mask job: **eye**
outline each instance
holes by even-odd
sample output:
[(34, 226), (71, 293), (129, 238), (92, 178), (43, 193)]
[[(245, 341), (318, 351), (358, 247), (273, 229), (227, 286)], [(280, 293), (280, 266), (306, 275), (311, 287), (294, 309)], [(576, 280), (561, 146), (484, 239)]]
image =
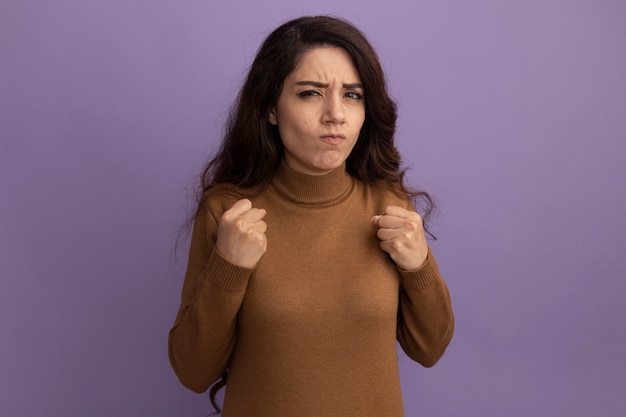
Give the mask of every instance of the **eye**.
[(311, 90), (305, 90), (307, 91), (300, 92), (298, 95), (303, 98), (308, 97), (321, 96), (321, 93), (317, 92), (319, 91)]
[(345, 93), (345, 97), (355, 100), (361, 100), (363, 97), (363, 95), (357, 92), (353, 91), (349, 91)]

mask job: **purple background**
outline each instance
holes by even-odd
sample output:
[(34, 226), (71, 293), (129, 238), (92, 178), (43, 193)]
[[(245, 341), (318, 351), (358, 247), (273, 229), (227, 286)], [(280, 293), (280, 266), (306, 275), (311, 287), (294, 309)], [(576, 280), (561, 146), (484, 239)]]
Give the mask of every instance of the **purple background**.
[(626, 325), (626, 220), (626, 3), (618, 0), (432, 1), (322, 1), (300, 5), (291, 0), (265, 2), (234, 0), (216, 6), (214, 1), (130, 0), (1, 1), (0, 10), (0, 416), (204, 416), (209, 409), (207, 395), (196, 395), (180, 386), (167, 360), (166, 338), (178, 306), (186, 254), (174, 255), (176, 231), (184, 220), (195, 175), (216, 141), (227, 109), (259, 43), (278, 23), (301, 14), (332, 13), (347, 17), (364, 30), (378, 50), (400, 109), (398, 140), (414, 183), (438, 196), (443, 211), (434, 227), (439, 239), (433, 246), (453, 296), (458, 328), (448, 352), (436, 367), (426, 370), (400, 356), (407, 416), (619, 416), (626, 410)]

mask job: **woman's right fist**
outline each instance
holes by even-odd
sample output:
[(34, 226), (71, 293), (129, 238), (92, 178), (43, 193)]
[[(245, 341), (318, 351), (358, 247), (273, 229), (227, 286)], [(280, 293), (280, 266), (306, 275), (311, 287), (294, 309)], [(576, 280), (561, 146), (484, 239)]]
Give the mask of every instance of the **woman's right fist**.
[(267, 241), (265, 233), (267, 225), (263, 220), (267, 212), (263, 209), (253, 208), (250, 200), (246, 199), (242, 199), (233, 204), (231, 208), (224, 212), (219, 222), (216, 247), (220, 254), (227, 260), (233, 264), (240, 267), (250, 269), (254, 268), (267, 249)]

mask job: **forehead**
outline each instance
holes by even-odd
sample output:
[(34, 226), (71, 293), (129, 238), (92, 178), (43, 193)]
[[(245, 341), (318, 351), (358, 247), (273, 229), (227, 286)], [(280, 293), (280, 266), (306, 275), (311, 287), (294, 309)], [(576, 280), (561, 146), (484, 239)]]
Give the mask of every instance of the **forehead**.
[(299, 58), (294, 69), (287, 78), (314, 77), (310, 80), (321, 80), (329, 78), (339, 78), (343, 81), (348, 82), (359, 82), (360, 78), (357, 70), (349, 54), (342, 48), (331, 46), (318, 46), (304, 52)]

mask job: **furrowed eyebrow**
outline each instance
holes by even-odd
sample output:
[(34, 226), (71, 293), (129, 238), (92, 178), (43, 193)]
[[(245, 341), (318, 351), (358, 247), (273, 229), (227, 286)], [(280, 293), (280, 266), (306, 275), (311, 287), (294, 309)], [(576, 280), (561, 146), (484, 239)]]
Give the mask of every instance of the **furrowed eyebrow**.
[[(330, 85), (327, 83), (323, 83), (315, 81), (299, 81), (294, 83), (295, 85), (312, 86), (318, 88), (326, 88)], [(361, 83), (344, 83), (342, 88), (352, 89), (356, 89), (358, 88), (363, 89), (363, 84)]]

